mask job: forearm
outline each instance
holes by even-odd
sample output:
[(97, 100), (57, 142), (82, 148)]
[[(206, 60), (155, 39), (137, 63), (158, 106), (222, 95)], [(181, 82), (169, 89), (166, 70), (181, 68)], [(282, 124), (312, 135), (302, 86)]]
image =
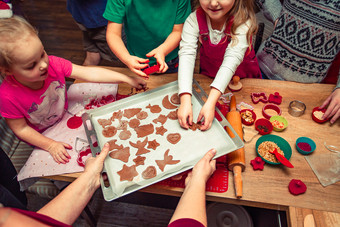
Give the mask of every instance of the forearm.
[(182, 24), (180, 25), (175, 25), (173, 30), (169, 35), (167, 38), (158, 48), (159, 49), (163, 52), (165, 57), (166, 56), (178, 46), (181, 40), (181, 35), (183, 26)]
[(217, 89), (213, 87), (212, 87), (209, 94), (207, 101), (206, 102), (206, 106), (207, 104), (212, 107), (210, 108), (215, 108), (215, 106), (219, 99), (222, 93)]
[(197, 180), (192, 179), (186, 187), (174, 213), (170, 221), (170, 223), (176, 220), (183, 218), (189, 218), (194, 219), (198, 221), (207, 226), (206, 207), (205, 191), (206, 183), (203, 179), (195, 179)]
[(81, 213), (89, 201), (93, 194), (99, 186), (95, 179), (96, 178), (85, 172), (67, 187), (56, 197), (50, 202), (37, 212), (53, 218), (66, 224), (72, 225)]

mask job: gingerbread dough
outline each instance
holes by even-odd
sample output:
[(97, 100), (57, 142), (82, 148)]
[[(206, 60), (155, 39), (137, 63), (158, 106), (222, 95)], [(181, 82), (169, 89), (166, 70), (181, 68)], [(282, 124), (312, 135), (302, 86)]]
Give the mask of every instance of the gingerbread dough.
[(171, 133), (167, 135), (167, 138), (168, 142), (173, 143), (171, 144), (176, 144), (180, 141), (181, 137), (182, 136), (178, 133)]
[(153, 166), (148, 166), (142, 173), (142, 177), (145, 179), (149, 179), (153, 178), (157, 175), (157, 171), (155, 167)]
[(103, 136), (106, 137), (113, 137), (117, 132), (117, 131), (116, 127), (112, 126), (107, 126), (109, 127), (104, 128), (102, 132)]
[(180, 104), (180, 98), (178, 94), (179, 93), (176, 93), (172, 95), (170, 99), (170, 100), (173, 104), (178, 105)]
[(162, 172), (163, 172), (166, 165), (171, 165), (176, 164), (180, 162), (180, 160), (173, 160), (173, 156), (172, 155), (168, 155), (169, 151), (169, 148), (164, 154), (164, 159), (162, 160), (155, 160), (155, 161)]
[(138, 172), (136, 170), (136, 166), (134, 165), (130, 166), (130, 167), (124, 164), (122, 169), (116, 173), (119, 175), (120, 175), (120, 181), (132, 181), (134, 177), (138, 175)]
[(153, 124), (149, 124), (145, 125), (142, 125), (136, 128), (133, 129), (136, 131), (137, 135), (138, 138), (147, 136), (153, 133), (154, 132), (154, 128)]
[(152, 107), (150, 103), (148, 106), (145, 107), (150, 109), (150, 112), (155, 113), (160, 113), (161, 111), (161, 107), (158, 105), (153, 105)]
[(130, 149), (129, 147), (125, 147), (125, 148), (112, 151), (109, 155), (111, 158), (120, 160), (126, 163), (128, 162), (130, 155)]
[(170, 104), (169, 97), (167, 94), (163, 99), (162, 101), (162, 105), (167, 109), (175, 109), (178, 107), (176, 106), (171, 103)]

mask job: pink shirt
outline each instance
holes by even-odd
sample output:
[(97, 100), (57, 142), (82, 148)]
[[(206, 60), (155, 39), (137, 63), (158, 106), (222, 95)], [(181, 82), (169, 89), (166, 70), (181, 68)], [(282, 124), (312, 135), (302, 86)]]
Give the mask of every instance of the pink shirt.
[(0, 87), (0, 113), (3, 117), (13, 119), (26, 118), (28, 125), (40, 132), (53, 125), (61, 119), (68, 106), (65, 82), (65, 77), (70, 77), (72, 70), (72, 63), (65, 59), (53, 56), (49, 56), (49, 61), (48, 76), (46, 79), (42, 88), (37, 90), (26, 87), (15, 80), (14, 76), (6, 76)]

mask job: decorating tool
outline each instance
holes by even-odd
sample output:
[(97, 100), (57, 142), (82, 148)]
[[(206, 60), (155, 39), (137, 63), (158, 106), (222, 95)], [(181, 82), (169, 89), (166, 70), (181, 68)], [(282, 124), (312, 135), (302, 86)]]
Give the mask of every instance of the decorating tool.
[[(235, 193), (237, 198), (241, 198), (243, 193), (243, 188), (242, 171), (244, 171), (245, 167), (245, 154), (244, 147), (243, 147), (228, 154), (227, 155), (228, 165), (228, 169), (233, 172), (234, 176)], [(243, 138), (243, 133), (242, 126), (241, 117), (240, 113), (236, 110), (236, 98), (234, 94), (231, 98), (230, 105), (230, 111), (227, 113), (226, 117), (228, 121), (240, 138)], [(227, 127), (227, 131), (231, 138), (234, 138), (235, 136), (232, 131), (228, 128)]]
[(289, 160), (279, 153), (278, 154), (276, 147), (275, 149), (271, 151), (269, 149), (269, 153), (274, 154), (278, 161), (282, 164), (290, 168), (294, 168), (294, 167), (289, 161)]

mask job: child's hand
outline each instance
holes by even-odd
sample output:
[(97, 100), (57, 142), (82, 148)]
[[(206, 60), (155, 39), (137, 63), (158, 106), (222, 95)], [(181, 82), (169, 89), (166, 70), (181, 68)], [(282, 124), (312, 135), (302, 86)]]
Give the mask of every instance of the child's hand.
[(131, 77), (131, 80), (127, 83), (129, 84), (133, 87), (139, 90), (144, 89), (145, 89), (147, 84), (145, 80), (139, 77)]
[(157, 48), (145, 55), (149, 58), (152, 57), (154, 57), (157, 61), (157, 62), (159, 65), (159, 69), (158, 73), (163, 73), (167, 71), (168, 70), (168, 66), (165, 62), (165, 57), (164, 52), (159, 49), (161, 48)]
[(125, 63), (130, 70), (139, 76), (144, 77), (149, 77), (141, 70), (148, 66), (149, 59), (146, 59), (140, 58), (136, 56), (130, 56), (129, 60)]
[(61, 163), (65, 164), (69, 162), (69, 160), (71, 157), (68, 153), (65, 148), (70, 149), (72, 149), (72, 146), (63, 142), (53, 141), (47, 150), (52, 156), (55, 161), (59, 164)]
[(332, 93), (324, 102), (320, 107), (320, 108), (324, 108), (328, 105), (327, 109), (323, 116), (323, 119), (327, 119), (327, 118), (331, 117), (333, 118), (329, 121), (333, 124), (340, 116), (340, 88), (335, 89)]
[(201, 129), (202, 131), (210, 129), (213, 120), (215, 116), (215, 107), (214, 105), (210, 105), (207, 101), (203, 106), (201, 110), (197, 119), (197, 122), (200, 122), (203, 118), (204, 116), (204, 122), (202, 122)]
[(191, 102), (191, 95), (189, 94), (181, 94), (180, 97), (181, 103), (177, 113), (180, 126), (186, 129), (190, 128), (189, 127), (189, 125), (192, 125), (193, 117)]

